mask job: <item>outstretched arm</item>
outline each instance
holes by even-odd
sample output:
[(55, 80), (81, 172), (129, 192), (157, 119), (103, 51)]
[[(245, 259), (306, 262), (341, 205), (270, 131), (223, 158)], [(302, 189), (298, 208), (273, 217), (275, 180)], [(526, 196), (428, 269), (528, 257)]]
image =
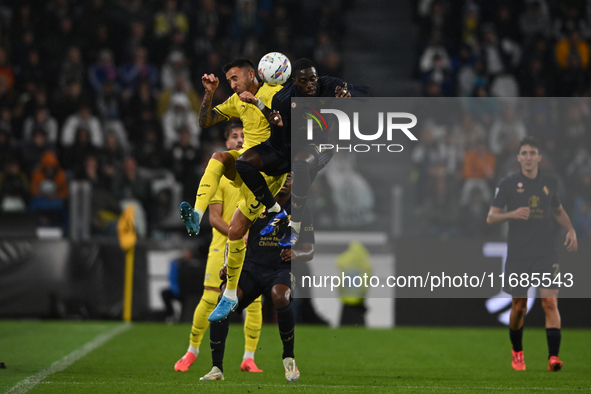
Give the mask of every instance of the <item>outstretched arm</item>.
[(219, 84), (219, 79), (212, 74), (205, 74), (202, 78), (202, 82), (205, 89), (204, 97), (202, 103), (200, 110), (198, 119), (200, 127), (205, 128), (209, 127), (225, 119), (222, 115), (212, 109), (212, 105), (213, 95)]
[(566, 212), (561, 205), (557, 208), (554, 208), (553, 211), (554, 216), (560, 225), (567, 230), (566, 239), (564, 244), (569, 252), (576, 252), (578, 248), (578, 243), (575, 230)]

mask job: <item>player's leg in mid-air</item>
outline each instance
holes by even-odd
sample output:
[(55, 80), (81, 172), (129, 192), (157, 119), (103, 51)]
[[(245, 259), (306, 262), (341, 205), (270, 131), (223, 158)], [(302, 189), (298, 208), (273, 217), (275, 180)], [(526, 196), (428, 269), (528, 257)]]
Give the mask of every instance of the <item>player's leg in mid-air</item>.
[[(209, 321), (218, 321), (226, 318), (232, 310), (236, 308), (238, 301), (236, 293), (246, 251), (246, 245), (244, 240), (244, 236), (252, 224), (260, 215), (264, 210), (264, 205), (258, 201), (245, 183), (241, 187), (244, 198), (239, 202), (238, 207), (232, 217), (228, 233), (228, 242), (227, 265), (228, 271), (226, 288), (220, 301), (209, 317)], [(265, 176), (266, 182), (272, 194), (275, 195), (280, 191), (288, 175), (286, 174), (275, 176)]]
[(194, 236), (199, 233), (200, 223), (204, 213), (213, 197), (217, 191), (221, 177), (226, 176), (229, 180), (234, 180), (236, 176), (235, 159), (241, 154), (237, 151), (228, 151), (224, 152), (215, 152), (212, 156), (201, 179), (196, 196), (194, 207), (186, 202), (182, 202), (179, 209), (179, 214), (185, 225), (190, 236)]
[(274, 220), (260, 233), (263, 235), (270, 233), (281, 222), (287, 220), (287, 214), (276, 201), (273, 193), (270, 189), (265, 178), (261, 172), (271, 176), (277, 176), (290, 172), (290, 164), (289, 157), (285, 157), (275, 150), (267, 143), (262, 143), (244, 152), (236, 161), (236, 170), (242, 180), (253, 194), (257, 201), (263, 204), (267, 211), (276, 214)]
[(295, 154), (292, 166), (293, 176), (293, 183), (291, 195), (292, 203), (291, 219), (289, 225), (289, 230), (279, 242), (279, 245), (286, 248), (294, 245), (297, 241), (299, 237), (301, 223), (309, 192), (311, 185), (314, 181), (319, 171), (323, 169), (331, 159), (334, 153), (333, 149), (323, 149), (316, 145), (309, 145)]

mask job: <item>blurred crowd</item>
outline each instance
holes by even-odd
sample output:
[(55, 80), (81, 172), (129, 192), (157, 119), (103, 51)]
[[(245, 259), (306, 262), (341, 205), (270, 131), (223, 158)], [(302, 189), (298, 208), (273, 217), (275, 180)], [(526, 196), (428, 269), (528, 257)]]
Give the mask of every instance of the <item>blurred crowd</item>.
[[(517, 1), (439, 0), (416, 0), (416, 17), (419, 33), (419, 47), (416, 66), (416, 78), (420, 81), (423, 97), (462, 97), (452, 110), (459, 114), (456, 120), (431, 118), (423, 128), (419, 144), (412, 154), (417, 198), (417, 212), (423, 234), (480, 236), (498, 232), (498, 228), (487, 227), (485, 220), (496, 186), (503, 177), (520, 169), (516, 159), (518, 141), (526, 135), (534, 135), (543, 142), (541, 170), (557, 175), (562, 183), (562, 201), (581, 238), (591, 237), (591, 115), (590, 100), (576, 97), (589, 97), (591, 74), (589, 62), (591, 35), (591, 0), (521, 0)], [(526, 100), (501, 99), (511, 97), (531, 97)], [(442, 106), (455, 106), (449, 100)]]
[(248, 57), (256, 64), (262, 55), (271, 51), (282, 51), (291, 59), (306, 57), (316, 60), (320, 72), (339, 75), (341, 71), (342, 19), (343, 4), (339, 0), (317, 3), (310, 1), (282, 0), (7, 0), (0, 3), (0, 209), (4, 212), (36, 212), (39, 225), (61, 226), (67, 232), (69, 194), (71, 181), (86, 180), (92, 185), (92, 234), (113, 234), (113, 224), (120, 212), (122, 200), (134, 199), (146, 211), (149, 230), (157, 227), (159, 219), (176, 204), (166, 193), (156, 194), (151, 186), (154, 174), (169, 173), (183, 186), (183, 199), (193, 201), (197, 183), (212, 152), (223, 149), (223, 124), (201, 131), (197, 121), (202, 92), (201, 75), (212, 72), (221, 79), (213, 104), (222, 102), (232, 93), (221, 70), (224, 64), (238, 57)]

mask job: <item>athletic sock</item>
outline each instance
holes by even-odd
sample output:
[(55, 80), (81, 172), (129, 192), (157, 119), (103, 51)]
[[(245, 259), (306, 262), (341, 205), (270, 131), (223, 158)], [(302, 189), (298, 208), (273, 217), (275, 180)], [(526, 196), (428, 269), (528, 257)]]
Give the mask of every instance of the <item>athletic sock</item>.
[[(191, 329), (190, 340), (190, 346), (197, 348), (197, 352), (205, 332), (209, 326), (208, 318), (215, 307), (218, 299), (219, 293), (211, 290), (204, 290), (204, 291), (200, 301), (194, 312), (193, 320)], [(188, 351), (192, 351), (190, 347)]]
[(194, 206), (195, 210), (199, 213), (199, 220), (201, 220), (203, 216), (203, 212), (205, 212), (211, 200), (217, 191), (219, 185), (220, 179), (223, 175), (225, 171), (225, 166), (219, 161), (214, 159), (210, 159), (203, 175), (200, 181)]
[(298, 222), (290, 221), (289, 226), (293, 228), (293, 230), (299, 234), (300, 232), (301, 222)]
[(229, 319), (225, 319), (217, 322), (212, 322), (210, 326), (210, 344), (212, 355), (212, 363), (214, 367), (218, 367), (223, 373), (223, 362), (225, 347), (225, 343), (229, 328)]
[(293, 162), (292, 168), (293, 172), (292, 199), (292, 209), (291, 213), (293, 222), (301, 222), (303, 216), (304, 208), (306, 204), (307, 198), (311, 183), (310, 174), (310, 166), (306, 160), (297, 160)]
[(194, 345), (189, 345), (189, 347), (187, 351), (193, 353), (197, 358), (199, 354), (199, 348), (192, 346)]
[(561, 328), (547, 328), (546, 331), (547, 340), (549, 352), (549, 358), (553, 356), (558, 356), (561, 340)]
[(281, 212), (281, 207), (276, 201), (274, 205), (274, 206), (268, 209), (268, 212), (273, 213), (277, 213)]
[(295, 329), (295, 319), (291, 304), (291, 303), (285, 307), (276, 310), (279, 330), (280, 336), (283, 343), (283, 353), (282, 358), (290, 357), (294, 358), (294, 351)]
[(235, 301), (237, 296), (237, 290), (235, 289), (233, 290), (225, 289), (224, 294), (225, 297), (232, 301)]
[[(244, 324), (245, 346), (245, 359), (250, 358), (254, 358), (254, 353), (256, 350), (260, 336), (262, 324), (262, 309), (261, 298), (259, 297), (246, 308), (246, 316)], [(252, 355), (247, 358), (247, 352)]]
[(523, 330), (523, 325), (520, 329), (516, 330), (514, 330), (510, 329), (510, 337), (513, 349), (515, 352), (519, 352), (523, 350), (522, 344)]
[(241, 272), (244, 260), (246, 250), (246, 246), (243, 238), (236, 240), (229, 240), (228, 243), (227, 272), (227, 283), (224, 295), (227, 295), (228, 290), (236, 290), (238, 286), (238, 282)]
[(243, 361), (247, 360), (248, 359), (253, 359), (254, 361), (255, 352), (253, 351), (245, 350), (243, 357)]
[(259, 201), (268, 209), (274, 206), (276, 202), (262, 174), (251, 164), (245, 161), (237, 160), (235, 164), (236, 169), (240, 176), (243, 182), (250, 190), (254, 195), (257, 201)]

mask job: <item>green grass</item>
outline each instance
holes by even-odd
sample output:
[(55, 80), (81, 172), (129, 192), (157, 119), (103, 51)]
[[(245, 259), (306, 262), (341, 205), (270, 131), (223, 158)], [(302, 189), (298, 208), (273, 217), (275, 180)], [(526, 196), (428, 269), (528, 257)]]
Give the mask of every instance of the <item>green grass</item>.
[[(231, 326), (226, 349), (224, 382), (200, 382), (199, 378), (211, 369), (207, 337), (201, 347), (201, 356), (187, 373), (174, 372), (173, 365), (186, 351), (190, 326), (186, 324), (173, 325), (137, 323), (78, 360), (64, 370), (47, 376), (28, 392), (35, 393), (286, 393), (300, 392), (321, 393), (381, 393), (400, 392), (409, 393), (506, 392), (591, 392), (591, 330), (564, 329), (561, 353), (566, 368), (557, 373), (547, 373), (547, 350), (544, 329), (525, 329), (524, 343), (527, 372), (514, 372), (510, 366), (510, 348), (507, 330), (502, 328), (399, 328), (388, 330), (371, 330), (360, 328), (333, 329), (321, 327), (300, 326), (296, 327), (296, 359), (302, 375), (299, 382), (287, 383), (284, 378), (281, 357), (281, 345), (276, 325), (264, 325), (256, 357), (257, 365), (265, 372), (261, 374), (248, 374), (239, 371), (244, 342), (241, 325)], [(0, 359), (9, 367), (0, 371), (0, 393), (6, 392), (25, 379), (45, 369), (102, 333), (108, 332), (121, 324), (109, 322), (0, 321)]]

